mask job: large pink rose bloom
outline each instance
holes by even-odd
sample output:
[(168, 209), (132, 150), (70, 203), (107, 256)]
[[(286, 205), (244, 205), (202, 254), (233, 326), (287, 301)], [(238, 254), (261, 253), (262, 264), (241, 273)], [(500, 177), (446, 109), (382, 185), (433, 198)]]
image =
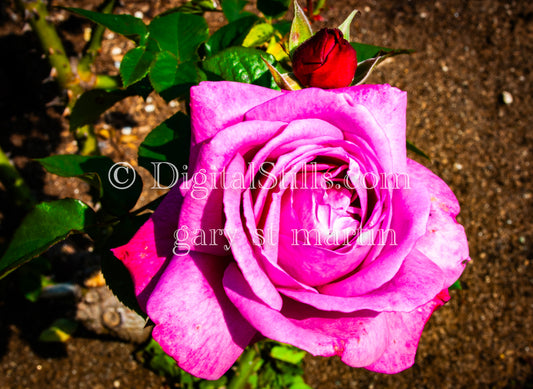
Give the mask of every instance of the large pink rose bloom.
[(248, 344), (262, 336), (293, 345), (318, 356), (339, 356), (345, 364), (385, 373), (395, 373), (412, 366), (422, 329), (433, 311), (449, 299), (446, 289), (459, 278), (469, 257), (464, 228), (455, 221), (460, 206), (448, 186), (429, 170), (406, 157), (406, 93), (387, 85), (367, 85), (335, 90), (307, 89), (286, 93), (241, 83), (205, 82), (191, 89), (192, 140), (189, 180), (172, 189), (152, 216), (127, 245), (113, 250), (131, 272), (139, 303), (155, 324), (153, 336), (184, 370), (202, 378), (215, 379), (226, 373)]

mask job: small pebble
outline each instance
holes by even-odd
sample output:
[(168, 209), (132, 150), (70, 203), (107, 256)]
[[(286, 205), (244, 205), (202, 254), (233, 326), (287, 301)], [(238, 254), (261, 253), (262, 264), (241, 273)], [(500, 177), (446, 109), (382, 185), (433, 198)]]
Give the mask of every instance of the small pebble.
[(504, 104), (509, 105), (513, 103), (513, 97), (511, 93), (507, 91), (503, 91), (501, 95), (501, 98)]
[(106, 35), (106, 39), (111, 40), (115, 38), (115, 34), (112, 32), (108, 32)]
[(122, 53), (122, 49), (119, 47), (113, 47), (111, 51), (111, 55), (116, 56), (121, 54)]
[(120, 69), (121, 61), (114, 61), (114, 64), (115, 68)]
[(144, 107), (146, 108), (144, 108), (147, 113), (150, 113), (155, 111), (155, 106), (153, 104), (149, 104)]
[(121, 128), (121, 133), (124, 135), (131, 135), (132, 131), (132, 127), (128, 126)]
[(153, 98), (150, 96), (149, 95), (146, 99), (146, 102), (149, 104), (153, 102)]
[(143, 19), (144, 15), (143, 12), (139, 11), (136, 11), (134, 14), (135, 17), (141, 19)]
[(92, 29), (89, 27), (85, 27), (83, 33), (83, 38), (85, 42), (89, 42), (91, 38), (92, 33)]
[(457, 170), (462, 170), (463, 167), (462, 164), (456, 162), (455, 164), (454, 162), (454, 168)]
[(169, 102), (169, 106), (172, 108), (174, 108), (178, 106), (178, 102), (174, 100), (173, 100)]

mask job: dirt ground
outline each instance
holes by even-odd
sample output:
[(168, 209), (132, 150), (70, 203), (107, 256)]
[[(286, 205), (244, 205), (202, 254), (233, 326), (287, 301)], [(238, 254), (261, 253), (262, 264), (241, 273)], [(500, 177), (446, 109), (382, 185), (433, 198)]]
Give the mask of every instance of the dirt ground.
[[(466, 227), (472, 260), (462, 278), (463, 290), (452, 292), (452, 300), (432, 316), (421, 338), (415, 366), (393, 377), (347, 367), (335, 358), (305, 358), (305, 379), (312, 388), (533, 388), (533, 186), (532, 181), (533, 123), (531, 113), (533, 105), (533, 3), (521, 1), (474, 0), (408, 1), (329, 1), (324, 21), (314, 27), (335, 26), (355, 7), (361, 11), (352, 28), (352, 40), (389, 47), (416, 49), (415, 55), (396, 57), (381, 65), (368, 82), (392, 84), (408, 92), (408, 138), (431, 155), (431, 162), (422, 161), (450, 185), (463, 206), (459, 221)], [(135, 358), (136, 345), (100, 338), (82, 330), (64, 345), (52, 347), (37, 341), (38, 335), (56, 316), (69, 314), (68, 304), (31, 303), (5, 298), (0, 303), (0, 388), (164, 388), (172, 385), (142, 366)], [(50, 72), (30, 31), (25, 31), (20, 19), (14, 20), (10, 1), (0, 3), (0, 144), (16, 164), (39, 200), (82, 196), (87, 189), (75, 179), (58, 179), (45, 173), (31, 158), (76, 150), (60, 108), (52, 103), (59, 92), (47, 78)], [(120, 161), (134, 157), (136, 146), (153, 127), (178, 109), (154, 96), (147, 102), (133, 98), (116, 106), (97, 126), (103, 152)], [(78, 255), (75, 260), (59, 251), (53, 267), (58, 281), (82, 277), (94, 263), (89, 256)], [(79, 52), (86, 22), (62, 13), (53, 14), (72, 53)], [(98, 68), (117, 73), (114, 64), (130, 47), (128, 42), (107, 32)], [(142, 12), (146, 21), (180, 1), (124, 1), (118, 12)], [(2, 206), (0, 236), (7, 236), (17, 215)], [(65, 1), (61, 3), (94, 9), (95, 0)], [(212, 26), (221, 24), (219, 13), (208, 16)], [(0, 205), (5, 203), (6, 193), (0, 190)], [(123, 127), (132, 127), (131, 135)], [(84, 242), (73, 242), (76, 248)], [(4, 290), (11, 286), (6, 280)]]

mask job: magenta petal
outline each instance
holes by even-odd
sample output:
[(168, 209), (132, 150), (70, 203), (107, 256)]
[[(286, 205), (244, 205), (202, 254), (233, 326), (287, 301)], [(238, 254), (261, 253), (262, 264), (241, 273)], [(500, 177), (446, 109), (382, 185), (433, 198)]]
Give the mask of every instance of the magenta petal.
[(209, 139), (223, 129), (227, 127), (242, 121), (245, 113), (250, 109), (267, 101), (283, 94), (282, 92), (250, 84), (231, 82), (202, 82), (197, 86), (191, 87), (191, 118), (192, 132), (191, 149), (192, 147), (191, 158), (192, 163), (196, 160), (197, 146)]
[[(385, 171), (392, 172), (405, 172), (406, 145), (404, 144), (399, 151), (392, 153), (389, 137), (377, 121), (370, 107), (359, 104), (353, 100), (351, 94), (339, 92), (335, 90), (324, 90), (312, 88), (308, 88), (280, 96), (250, 110), (245, 116), (245, 120), (277, 120), (292, 121), (300, 119), (320, 119), (330, 123), (342, 131), (345, 139), (357, 144), (368, 145), (374, 151)], [(396, 131), (405, 133), (405, 120)]]
[(428, 193), (422, 182), (410, 178), (409, 188), (393, 189), (393, 196), (391, 204), (392, 214), (391, 224), (381, 235), (388, 235), (387, 243), (377, 257), (371, 263), (363, 263), (361, 268), (352, 275), (340, 281), (329, 284), (321, 288), (322, 293), (331, 295), (344, 296), (356, 296), (366, 294), (380, 287), (393, 278), (400, 268), (404, 260), (413, 249), (418, 239), (424, 235), (428, 218), (430, 205)]
[(384, 354), (375, 362), (365, 367), (366, 369), (382, 373), (395, 374), (410, 367), (414, 364), (417, 347), (424, 327), (433, 312), (450, 299), (446, 288), (432, 300), (411, 312), (397, 312), (383, 313), (387, 316), (386, 320), (389, 331), (389, 345)]
[(441, 269), (423, 254), (414, 249), (406, 258), (397, 274), (388, 282), (381, 287), (367, 294), (354, 297), (342, 297), (285, 288), (279, 288), (280, 292), (296, 300), (324, 311), (352, 312), (364, 309), (372, 310), (377, 312), (392, 311), (409, 312), (430, 300), (443, 289), (444, 274)]
[(180, 367), (195, 376), (207, 379), (218, 379), (229, 369), (257, 332), (239, 313), (225, 295), (222, 284), (223, 274), (228, 262), (225, 258), (192, 252), (188, 256), (174, 256), (163, 273), (147, 303), (147, 314), (156, 325), (152, 334), (154, 339), (158, 342), (166, 353), (174, 358)]
[[(227, 186), (224, 192), (224, 211), (226, 216), (225, 233), (231, 246), (231, 250), (239, 267), (243, 272), (247, 281), (257, 296), (269, 306), (277, 310), (281, 309), (282, 304), (282, 300), (280, 295), (260, 264), (260, 259), (254, 249), (252, 242), (244, 231), (244, 227), (241, 212), (241, 205), (244, 189), (236, 187)], [(234, 173), (243, 172), (245, 168), (245, 162), (241, 156), (237, 154), (227, 169), (227, 174), (231, 176)]]
[(377, 360), (384, 352), (388, 343), (388, 330), (384, 315), (369, 311), (364, 311), (348, 314), (320, 311), (288, 299), (284, 300), (283, 310), (279, 312), (270, 308), (257, 299), (242, 276), (236, 265), (230, 264), (225, 273), (223, 282), (226, 293), (245, 318), (260, 332), (266, 337), (281, 342), (290, 344), (307, 351), (314, 355), (327, 356), (340, 355), (344, 362), (355, 367), (362, 367), (370, 364)]
[(228, 173), (225, 169), (236, 153), (244, 154), (254, 147), (264, 144), (276, 134), (285, 124), (281, 122), (256, 122), (243, 122), (227, 128), (217, 134), (201, 147), (195, 170), (189, 173), (189, 180), (182, 184), (181, 189), (185, 192), (182, 210), (179, 216), (179, 224), (180, 230), (187, 230), (182, 243), (197, 251), (217, 255), (225, 255), (224, 245), (228, 243), (222, 233), (224, 228), (223, 189), (227, 186), (244, 189), (243, 184), (244, 171)]
[(417, 241), (416, 248), (422, 252), (442, 269), (446, 276), (444, 287), (449, 287), (460, 277), (469, 259), (468, 244), (463, 226), (457, 223), (455, 218), (459, 212), (459, 205), (455, 196), (448, 186), (438, 177), (429, 170), (412, 160), (408, 160), (408, 167), (409, 175), (416, 178), (425, 184), (428, 189), (431, 201), (429, 218), (425, 235)]
[(381, 84), (377, 85), (362, 85), (341, 89), (333, 92), (347, 94), (353, 99), (352, 104), (359, 104), (364, 106), (370, 111), (385, 133), (390, 143), (391, 152), (393, 153), (393, 162), (399, 171), (405, 171), (406, 149), (406, 119), (407, 93), (401, 90), (386, 84)]
[(160, 205), (144, 225), (140, 228), (126, 245), (112, 249), (113, 254), (122, 261), (131, 274), (134, 285), (134, 290), (141, 308), (145, 311), (146, 301), (158, 278), (158, 273), (163, 269), (167, 259), (172, 253), (175, 241), (174, 234), (177, 228), (177, 222), (183, 200), (178, 187), (174, 187), (165, 197)]

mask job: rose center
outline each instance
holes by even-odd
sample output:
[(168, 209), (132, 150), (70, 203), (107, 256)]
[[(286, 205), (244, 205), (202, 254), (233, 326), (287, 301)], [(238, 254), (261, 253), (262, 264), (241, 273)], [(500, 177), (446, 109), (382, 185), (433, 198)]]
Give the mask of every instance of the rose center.
[(298, 173), (283, 197), (281, 205), (281, 226), (292, 226), (291, 235), (301, 243), (324, 246), (330, 248), (334, 248), (347, 243), (357, 234), (360, 227), (362, 213), (358, 193), (347, 182), (347, 166), (334, 166), (323, 164), (313, 166), (313, 172), (302, 172)]

